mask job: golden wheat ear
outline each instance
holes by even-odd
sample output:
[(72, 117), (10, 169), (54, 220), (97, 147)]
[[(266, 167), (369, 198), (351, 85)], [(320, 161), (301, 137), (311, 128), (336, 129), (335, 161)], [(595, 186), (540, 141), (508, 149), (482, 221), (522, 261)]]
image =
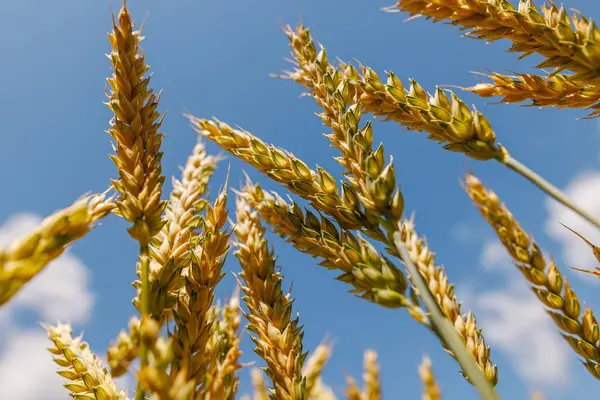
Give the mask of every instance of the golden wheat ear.
[(418, 369), (420, 378), (422, 382), (423, 387), (423, 391), (422, 400), (441, 400), (441, 390), (436, 380), (435, 376), (433, 372), (431, 360), (426, 356), (424, 356), (420, 365)]

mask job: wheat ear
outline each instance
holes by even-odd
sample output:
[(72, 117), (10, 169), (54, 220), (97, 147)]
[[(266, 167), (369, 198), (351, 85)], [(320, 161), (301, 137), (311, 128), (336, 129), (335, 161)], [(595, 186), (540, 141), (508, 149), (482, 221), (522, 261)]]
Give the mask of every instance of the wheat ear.
[(600, 80), (597, 73), (600, 68), (600, 32), (593, 21), (577, 13), (570, 18), (564, 6), (558, 7), (551, 1), (538, 9), (532, 0), (520, 1), (518, 7), (513, 6), (508, 0), (401, 0), (387, 10), (394, 11), (404, 11), (412, 15), (421, 15), (436, 21), (448, 21), (467, 31), (468, 36), (489, 42), (501, 39), (507, 39), (513, 43), (510, 52), (521, 53), (520, 59), (536, 52), (545, 59), (536, 67), (541, 68), (553, 67), (556, 73), (567, 69), (574, 72), (573, 81), (599, 86)]
[[(149, 245), (151, 238), (161, 230), (164, 224), (162, 215), (167, 203), (161, 199), (163, 181), (161, 162), (162, 154), (160, 150), (163, 134), (158, 132), (163, 118), (157, 111), (159, 96), (149, 88), (150, 77), (145, 77), (148, 68), (139, 44), (142, 39), (141, 31), (134, 31), (131, 17), (124, 1), (116, 22), (113, 17), (113, 31), (108, 35), (113, 51), (107, 56), (111, 60), (113, 75), (108, 80), (110, 88), (108, 106), (114, 114), (108, 132), (115, 142), (114, 146), (115, 154), (110, 156), (118, 169), (119, 179), (112, 180), (113, 185), (120, 195), (116, 202), (118, 214), (133, 224), (128, 230), (131, 236), (139, 242), (140, 250), (138, 273), (141, 281), (139, 285), (140, 294), (139, 309), (143, 320), (150, 315), (149, 263)], [(142, 368), (148, 365), (148, 351), (142, 342), (140, 354)], [(141, 400), (145, 395), (142, 390), (137, 391), (137, 400)]]
[(456, 152), (461, 152), (475, 159), (484, 160), (494, 159), (526, 178), (556, 200), (600, 228), (600, 220), (576, 204), (557, 188), (552, 185), (542, 177), (513, 158), (505, 148), (496, 143), (496, 136), (488, 120), (475, 108), (472, 112), (463, 101), (450, 91), (451, 101), (438, 86), (434, 95), (430, 95), (415, 81), (411, 79), (409, 90), (405, 89), (400, 80), (393, 72), (389, 72), (385, 85), (371, 68), (361, 66), (361, 73), (350, 64), (341, 63), (340, 67), (336, 68), (329, 64), (324, 49), (317, 53), (315, 44), (308, 29), (299, 24), (294, 33), (289, 26), (286, 30), (296, 65), (295, 71), (283, 73), (282, 77), (298, 82), (309, 89), (316, 98), (322, 97), (323, 90), (330, 92), (338, 104), (353, 93), (359, 97), (362, 110), (398, 123), (418, 132), (425, 131), (429, 133), (428, 138), (443, 144), (445, 149)]
[(207, 350), (209, 362), (208, 370), (206, 374), (207, 397), (211, 399), (234, 399), (239, 382), (239, 378), (236, 374), (241, 367), (238, 361), (241, 355), (239, 327), (241, 321), (239, 291), (236, 290), (228, 302), (223, 307), (217, 306), (212, 306), (212, 323), (210, 333), (210, 338), (207, 344)]
[(252, 383), (254, 389), (254, 393), (253, 400), (270, 400), (269, 392), (267, 388), (263, 373), (259, 368), (252, 368), (250, 371)]
[(113, 381), (111, 376), (102, 365), (101, 359), (92, 353), (87, 343), (83, 341), (81, 337), (73, 338), (70, 325), (60, 323), (55, 326), (43, 325), (53, 345), (49, 350), (54, 356), (54, 362), (62, 368), (57, 373), (68, 381), (64, 386), (70, 392), (70, 396), (77, 400), (97, 399), (108, 400), (129, 400), (126, 391), (119, 391)]
[(204, 227), (199, 244), (191, 250), (191, 262), (185, 277), (185, 291), (179, 298), (174, 312), (175, 330), (173, 334), (173, 348), (175, 361), (172, 367), (172, 372), (184, 369), (188, 372), (188, 380), (195, 380), (195, 397), (205, 394), (205, 376), (211, 356), (206, 352), (209, 339), (212, 322), (209, 311), (214, 301), (216, 287), (223, 277), (222, 268), (226, 258), (229, 248), (228, 242), (230, 234), (224, 227), (227, 221), (227, 195), (225, 186), (221, 191), (213, 204), (207, 206), (204, 222)]
[(327, 391), (322, 383), (321, 376), (322, 371), (325, 365), (331, 356), (332, 352), (332, 345), (328, 343), (322, 343), (315, 348), (315, 349), (309, 356), (303, 368), (302, 373), (306, 381), (306, 390), (308, 398), (321, 397), (321, 393), (325, 393)]
[(128, 325), (128, 331), (121, 331), (117, 337), (116, 341), (110, 344), (109, 348), (107, 350), (107, 360), (110, 370), (112, 376), (117, 377), (124, 375), (128, 371), (130, 364), (139, 356), (141, 335), (140, 330), (140, 319), (134, 316), (135, 317), (130, 318)]
[(59, 257), (69, 245), (87, 234), (96, 222), (111, 212), (115, 207), (112, 198), (106, 198), (105, 194), (97, 194), (83, 197), (67, 208), (58, 211), (44, 219), (40, 225), (31, 233), (17, 240), (4, 249), (0, 249), (0, 306), (9, 301), (19, 290), (39, 273), (53, 260)]
[(239, 261), (242, 269), (240, 276), (243, 282), (242, 289), (248, 312), (244, 314), (249, 322), (249, 330), (255, 334), (250, 336), (256, 345), (256, 353), (268, 363), (265, 370), (273, 385), (274, 396), (278, 399), (288, 400), (306, 399), (305, 381), (302, 375), (302, 369), (307, 353), (303, 351), (302, 341), (303, 332), (298, 319), (293, 316), (291, 293), (284, 293), (282, 288), (283, 276), (276, 270), (275, 257), (264, 237), (264, 231), (257, 212), (251, 210), (247, 200), (238, 196), (236, 207), (237, 222), (234, 229), (237, 237), (237, 250), (235, 254)]
[(600, 352), (599, 341), (600, 329), (591, 308), (586, 309), (582, 314), (579, 300), (569, 283), (562, 275), (552, 259), (545, 260), (540, 249), (534, 239), (524, 231), (508, 209), (499, 199), (495, 193), (484, 187), (480, 180), (470, 173), (466, 178), (464, 183), (465, 189), (472, 200), (483, 216), (496, 232), (500, 240), (510, 255), (540, 301), (545, 307), (552, 319), (574, 351), (585, 360), (584, 365), (593, 376), (600, 380)]
[(600, 105), (597, 104), (600, 99), (600, 91), (596, 88), (588, 85), (584, 86), (574, 81), (570, 75), (558, 74), (548, 77), (531, 74), (521, 74), (510, 76), (493, 72), (489, 74), (480, 74), (487, 77), (490, 82), (482, 83), (463, 89), (477, 94), (482, 97), (501, 97), (500, 103), (516, 103), (531, 100), (531, 106), (540, 107), (573, 108), (588, 108), (593, 110), (589, 117), (597, 117), (600, 113)]
[(426, 355), (422, 361), (419, 367), (419, 375), (423, 385), (423, 389), (422, 400), (441, 400), (442, 397), (440, 388), (436, 381), (435, 376), (432, 369), (431, 361)]

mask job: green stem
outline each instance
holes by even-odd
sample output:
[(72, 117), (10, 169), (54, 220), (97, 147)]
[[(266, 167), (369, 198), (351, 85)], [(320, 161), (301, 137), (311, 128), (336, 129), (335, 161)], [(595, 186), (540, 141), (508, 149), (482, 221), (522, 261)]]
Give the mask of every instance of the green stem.
[[(149, 293), (149, 246), (147, 245), (140, 245), (140, 275), (141, 280), (140, 303), (140, 310), (142, 325), (144, 320), (149, 317), (149, 300), (150, 302)], [(142, 370), (148, 366), (148, 351), (147, 344), (143, 337), (143, 332), (140, 342), (140, 370)], [(135, 399), (137, 400), (141, 400), (145, 399), (145, 392), (139, 383), (138, 386)]]
[(462, 368), (464, 373), (468, 379), (479, 391), (481, 398), (485, 400), (499, 400), (499, 397), (490, 383), (467, 349), (451, 322), (445, 316), (436, 301), (427, 284), (412, 261), (405, 245), (402, 244), (401, 235), (399, 231), (394, 234), (394, 244), (411, 276), (413, 283), (419, 291), (419, 295), (430, 314), (432, 322), (433, 328), (453, 354)]
[(535, 172), (524, 165), (509, 155), (502, 158), (497, 158), (497, 160), (524, 177), (533, 183), (550, 196), (582, 217), (598, 228), (600, 228), (600, 220), (595, 217), (572, 202), (566, 195)]

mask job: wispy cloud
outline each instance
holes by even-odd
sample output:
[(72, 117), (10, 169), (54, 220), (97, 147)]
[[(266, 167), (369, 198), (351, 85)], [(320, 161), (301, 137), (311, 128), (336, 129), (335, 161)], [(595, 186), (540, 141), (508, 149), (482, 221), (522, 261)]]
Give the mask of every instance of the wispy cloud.
[[(565, 224), (581, 234), (593, 243), (600, 244), (600, 231), (595, 227), (572, 211), (554, 201), (548, 200), (546, 204), (549, 214), (546, 224), (546, 232), (561, 244), (561, 256), (564, 266), (592, 269), (599, 264), (590, 249), (585, 242), (560, 224)], [(600, 217), (600, 172), (585, 172), (573, 179), (565, 189), (566, 194), (580, 206), (594, 215)], [(581, 273), (576, 276), (590, 279), (590, 275)]]
[(472, 287), (467, 287), (460, 291), (466, 304), (475, 312), (486, 339), (493, 349), (505, 353), (520, 376), (531, 385), (547, 387), (563, 386), (570, 382), (571, 374), (571, 358), (566, 343), (562, 339), (542, 305), (535, 296), (527, 287), (524, 280), (516, 269), (512, 267), (513, 263), (498, 240), (494, 239), (484, 242), (479, 260), (484, 268), (502, 273), (506, 277), (505, 284), (487, 291), (482, 291)]
[[(69, 321), (76, 324), (85, 322), (91, 312), (94, 298), (89, 286), (89, 272), (85, 265), (75, 256), (67, 252), (47, 266), (45, 270), (37, 276), (16, 295), (10, 302), (0, 309), (0, 386), (3, 400), (52, 400), (65, 397), (65, 390), (62, 385), (65, 380), (56, 374), (57, 367), (47, 349), (49, 342), (43, 330), (39, 325), (29, 326), (20, 326), (16, 318), (19, 312), (26, 310), (34, 313), (38, 319), (52, 323), (58, 320)], [(42, 221), (39, 216), (27, 213), (15, 215), (0, 227), (0, 246), (6, 246), (13, 240), (34, 229)]]

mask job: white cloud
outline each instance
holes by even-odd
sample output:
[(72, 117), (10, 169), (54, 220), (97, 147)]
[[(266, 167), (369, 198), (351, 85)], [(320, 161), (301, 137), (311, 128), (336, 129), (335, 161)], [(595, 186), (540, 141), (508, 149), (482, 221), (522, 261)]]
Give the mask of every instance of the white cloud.
[(499, 240), (489, 240), (484, 243), (480, 259), (481, 264), (487, 269), (492, 270), (504, 270), (513, 268), (514, 262), (510, 257), (506, 250), (500, 242)]
[[(94, 300), (89, 285), (89, 272), (85, 265), (75, 256), (67, 252), (47, 266), (44, 270), (21, 289), (13, 299), (0, 308), (0, 386), (2, 390), (2, 400), (52, 400), (66, 397), (66, 392), (62, 385), (65, 380), (56, 374), (58, 368), (47, 349), (50, 344), (44, 331), (39, 325), (29, 326), (19, 326), (16, 317), (18, 313), (25, 310), (32, 311), (40, 320), (53, 323), (59, 320), (69, 321), (75, 324), (85, 322), (90, 314)], [(6, 246), (22, 235), (32, 231), (41, 221), (40, 217), (33, 214), (26, 213), (13, 216), (0, 227), (0, 246)]]
[(556, 328), (538, 300), (522, 281), (515, 280), (506, 288), (495, 291), (485, 292), (477, 295), (475, 303), (478, 320), (483, 328), (486, 340), (496, 349), (500, 349), (507, 354), (519, 375), (529, 383), (546, 387), (551, 386), (561, 386), (567, 384), (570, 378), (571, 357), (568, 346), (560, 336)]
[(527, 286), (524, 279), (516, 269), (512, 267), (513, 263), (498, 240), (487, 240), (483, 245), (480, 260), (483, 266), (489, 270), (501, 271), (507, 279), (505, 285), (488, 291), (479, 291), (473, 286), (459, 287), (458, 293), (464, 301), (475, 313), (479, 324), (483, 329), (485, 340), (496, 350), (505, 353), (520, 376), (531, 385), (550, 387), (565, 386), (570, 379), (572, 355), (569, 351), (568, 346), (563, 340), (539, 301)]
[[(580, 238), (560, 224), (564, 224), (582, 235), (595, 244), (600, 244), (600, 230), (564, 206), (550, 199), (546, 201), (549, 214), (546, 224), (546, 230), (549, 235), (561, 243), (562, 249), (562, 259), (565, 266), (589, 269), (600, 266), (588, 245)], [(600, 217), (600, 172), (585, 172), (571, 181), (564, 191), (577, 204), (593, 215)], [(579, 273), (575, 275), (582, 278), (590, 278), (589, 274)], [(595, 281), (598, 279), (591, 278)]]
[(68, 394), (62, 385), (64, 379), (56, 374), (57, 366), (52, 361), (50, 353), (46, 350), (50, 343), (42, 330), (25, 330), (12, 332), (4, 341), (6, 345), (0, 356), (0, 384), (3, 400), (52, 400), (66, 398)]
[(451, 231), (451, 235), (454, 240), (459, 243), (463, 244), (478, 243), (480, 239), (484, 233), (480, 225), (475, 225), (462, 221), (452, 227)]

